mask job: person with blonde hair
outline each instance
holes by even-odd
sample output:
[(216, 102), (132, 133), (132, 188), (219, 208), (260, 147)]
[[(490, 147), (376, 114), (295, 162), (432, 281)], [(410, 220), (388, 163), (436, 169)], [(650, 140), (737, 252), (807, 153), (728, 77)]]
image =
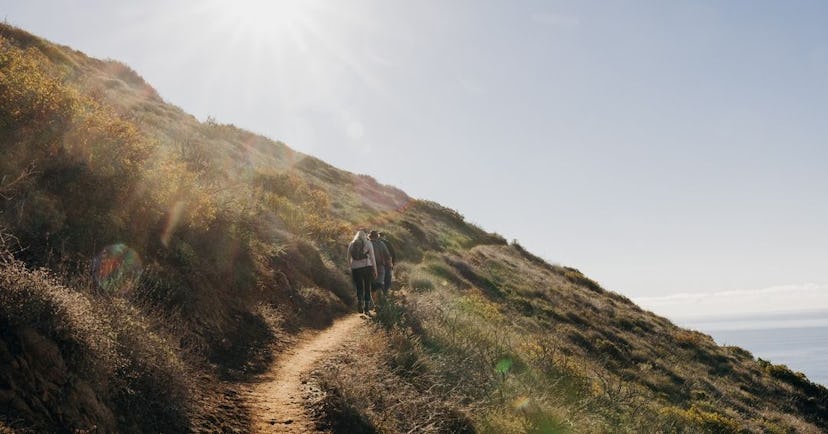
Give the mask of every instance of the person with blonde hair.
[(368, 313), (372, 306), (371, 291), (372, 283), (378, 274), (376, 260), (373, 246), (367, 235), (365, 230), (358, 230), (352, 241), (348, 244), (348, 261), (356, 289), (357, 297), (357, 310), (361, 313)]

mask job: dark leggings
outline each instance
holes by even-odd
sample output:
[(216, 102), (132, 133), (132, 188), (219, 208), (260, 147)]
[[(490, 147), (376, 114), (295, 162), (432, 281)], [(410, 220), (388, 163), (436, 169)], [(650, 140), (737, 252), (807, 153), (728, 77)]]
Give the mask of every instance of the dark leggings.
[(360, 268), (352, 269), (352, 275), (357, 293), (357, 301), (359, 307), (362, 300), (367, 304), (371, 301), (371, 289), (373, 278), (373, 267), (368, 266)]

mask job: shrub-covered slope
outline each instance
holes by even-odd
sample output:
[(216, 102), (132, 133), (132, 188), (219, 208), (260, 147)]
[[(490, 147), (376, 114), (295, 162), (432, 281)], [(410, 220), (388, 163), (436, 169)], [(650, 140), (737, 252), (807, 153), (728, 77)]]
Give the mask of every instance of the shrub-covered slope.
[(95, 60), (2, 23), (0, 27), (0, 295), (0, 430), (162, 432), (248, 430), (250, 414), (234, 385), (262, 371), (293, 334), (306, 327), (323, 328), (337, 316), (352, 310), (353, 297), (345, 262), (345, 246), (357, 227), (372, 227), (387, 231), (398, 253), (397, 289), (376, 314), (377, 333), (360, 350), (318, 370), (316, 379), (328, 393), (320, 424), (386, 432), (429, 431), (480, 432), (817, 432), (828, 430), (828, 392), (802, 375), (759, 359), (736, 347), (718, 347), (708, 336), (679, 328), (603, 288), (574, 269), (548, 264), (518, 246), (466, 222), (460, 214), (431, 202), (414, 199), (367, 176), (348, 173), (272, 140), (211, 120), (203, 123), (164, 101), (138, 74), (119, 62)]

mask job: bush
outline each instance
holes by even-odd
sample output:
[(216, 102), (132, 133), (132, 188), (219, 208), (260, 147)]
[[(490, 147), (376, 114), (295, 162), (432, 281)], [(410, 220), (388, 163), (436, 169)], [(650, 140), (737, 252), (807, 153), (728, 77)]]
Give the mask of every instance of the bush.
[(390, 292), (377, 307), (376, 315), (373, 318), (375, 321), (387, 330), (398, 328), (405, 329), (407, 326), (407, 317), (405, 307), (400, 304), (401, 299), (396, 293)]
[[(431, 291), (437, 286), (434, 281), (435, 280), (433, 275), (424, 271), (420, 267), (407, 273), (408, 281), (408, 287), (414, 291)], [(405, 274), (400, 273), (400, 276)]]
[(692, 349), (699, 349), (704, 345), (710, 343), (711, 339), (709, 336), (696, 331), (679, 329), (674, 332), (673, 336), (677, 344), (683, 348)]
[(664, 422), (672, 422), (676, 423), (681, 427), (687, 427), (693, 430), (699, 430), (699, 432), (723, 434), (740, 432), (740, 424), (733, 418), (724, 414), (712, 411), (706, 411), (693, 404), (690, 408), (686, 410), (674, 407), (668, 407), (663, 412)]
[[(15, 385), (6, 397), (13, 405), (0, 407), (0, 417), (20, 417), (37, 430), (75, 429), (85, 430), (95, 426), (102, 430), (183, 431), (189, 429), (191, 416), (195, 410), (189, 373), (168, 340), (155, 333), (144, 318), (122, 300), (90, 296), (61, 286), (46, 271), (29, 271), (21, 263), (6, 257), (0, 263), (0, 351), (5, 356), (0, 359), (0, 383)], [(23, 382), (16, 380), (21, 378), (33, 379)]]

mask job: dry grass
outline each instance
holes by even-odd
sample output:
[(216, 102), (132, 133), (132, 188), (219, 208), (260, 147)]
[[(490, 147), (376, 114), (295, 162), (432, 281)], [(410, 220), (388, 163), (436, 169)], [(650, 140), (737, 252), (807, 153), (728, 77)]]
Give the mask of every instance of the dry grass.
[[(45, 271), (30, 271), (19, 262), (8, 258), (0, 263), (0, 322), (3, 326), (3, 339), (0, 343), (5, 350), (7, 369), (3, 371), (3, 382), (13, 386), (5, 391), (6, 411), (1, 412), (4, 418), (14, 417), (34, 423), (31, 428), (50, 430), (60, 427), (68, 429), (87, 429), (96, 425), (105, 430), (133, 426), (142, 430), (185, 430), (190, 428), (190, 418), (197, 410), (193, 395), (195, 391), (191, 373), (167, 339), (156, 333), (141, 315), (122, 300), (103, 298), (61, 286)], [(50, 402), (66, 402), (65, 406), (55, 407)]]
[(327, 395), (322, 405), (320, 427), (331, 428), (336, 432), (425, 433), (455, 433), (474, 432), (466, 415), (467, 409), (460, 410), (458, 400), (437, 381), (437, 377), (424, 362), (421, 345), (411, 336), (405, 336), (398, 330), (387, 332), (377, 329), (369, 338), (359, 343), (355, 350), (346, 354), (340, 354), (328, 361), (314, 373), (314, 380)]
[[(423, 264), (403, 268), (402, 278), (409, 283), (425, 279), (447, 282), (446, 265), (452, 267), (463, 278), (428, 292), (411, 288), (397, 303), (392, 315), (377, 315), (382, 322), (410, 332), (423, 343), (418, 360), (429, 367), (441, 385), (474, 406), (471, 419), (479, 432), (722, 432), (790, 430), (815, 433), (818, 412), (804, 413), (806, 418), (769, 418), (762, 413), (785, 402), (762, 401), (788, 394), (821, 394), (783, 367), (755, 362), (750, 354), (738, 348), (717, 346), (709, 336), (675, 327), (667, 321), (641, 311), (624, 298), (599, 290), (574, 270), (520, 260), (525, 251), (498, 246), (480, 246), (456, 256), (428, 256)], [(753, 381), (755, 390), (774, 391), (757, 398), (737, 386)], [(783, 385), (771, 380), (773, 376), (783, 380)]]

